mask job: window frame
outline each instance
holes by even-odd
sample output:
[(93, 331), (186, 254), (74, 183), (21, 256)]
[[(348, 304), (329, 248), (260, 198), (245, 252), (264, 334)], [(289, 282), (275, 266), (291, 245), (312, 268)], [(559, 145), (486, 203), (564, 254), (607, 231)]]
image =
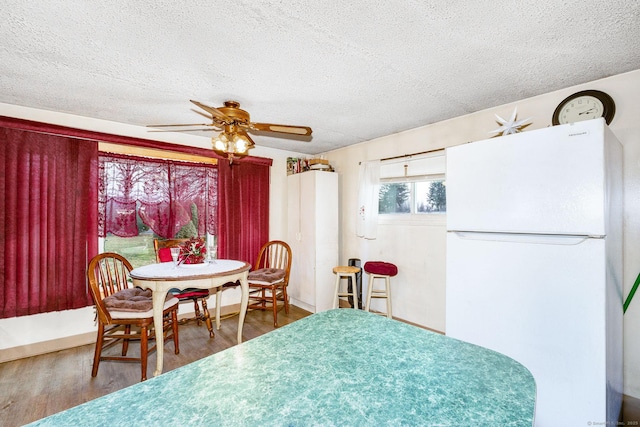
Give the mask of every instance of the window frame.
[[(414, 225), (446, 225), (446, 212), (416, 212), (416, 206), (415, 183), (422, 182), (442, 181), (446, 187), (446, 172), (443, 166), (439, 169), (434, 167), (433, 173), (425, 173), (424, 169), (420, 168), (420, 173), (415, 175), (411, 175), (410, 170), (413, 164), (434, 161), (436, 157), (442, 157), (442, 165), (446, 160), (445, 153), (439, 150), (416, 158), (395, 159), (388, 161), (390, 165), (402, 163), (403, 167), (404, 176), (388, 176), (380, 178), (380, 185), (396, 183), (410, 183), (410, 213), (386, 213), (378, 212), (378, 224), (383, 225), (395, 224)], [(389, 167), (398, 170), (398, 165)]]

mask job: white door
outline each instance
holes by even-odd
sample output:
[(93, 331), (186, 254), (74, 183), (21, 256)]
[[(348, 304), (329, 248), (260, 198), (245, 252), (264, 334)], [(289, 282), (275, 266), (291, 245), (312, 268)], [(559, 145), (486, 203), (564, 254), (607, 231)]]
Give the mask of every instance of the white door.
[(515, 236), (512, 242), (496, 241), (498, 236), (471, 233), (463, 236), (449, 231), (447, 244), (446, 332), (449, 336), (492, 349), (515, 359), (529, 369), (537, 384), (536, 426), (584, 425), (595, 420), (606, 420), (606, 404), (605, 273), (605, 239), (584, 239), (564, 237), (547, 237), (542, 240), (528, 241), (528, 236)]
[(578, 235), (605, 235), (605, 184), (604, 121), (592, 120), (571, 125), (559, 126), (457, 146), (447, 149), (447, 230), (494, 231), (513, 233), (571, 234)]

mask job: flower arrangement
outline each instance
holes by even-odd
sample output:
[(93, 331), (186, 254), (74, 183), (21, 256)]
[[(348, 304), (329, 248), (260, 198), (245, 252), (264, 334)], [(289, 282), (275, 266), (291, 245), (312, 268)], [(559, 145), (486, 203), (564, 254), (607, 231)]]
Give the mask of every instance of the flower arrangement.
[(179, 263), (190, 264), (199, 264), (204, 262), (206, 252), (206, 246), (205, 242), (203, 238), (193, 238), (185, 242), (180, 245)]

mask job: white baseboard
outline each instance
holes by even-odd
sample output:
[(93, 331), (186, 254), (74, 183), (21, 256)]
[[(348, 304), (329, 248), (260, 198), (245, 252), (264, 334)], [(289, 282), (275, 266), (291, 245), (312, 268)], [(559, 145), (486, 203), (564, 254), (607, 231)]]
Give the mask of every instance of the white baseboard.
[(96, 340), (96, 332), (87, 333), (46, 341), (0, 350), (0, 363), (16, 360), (23, 358), (31, 357), (62, 350), (89, 344), (94, 344)]
[(307, 311), (314, 313), (316, 312), (315, 307), (315, 306), (310, 305), (294, 298), (290, 296), (290, 304), (294, 305)]
[[(31, 357), (53, 352), (64, 350), (89, 344), (95, 344), (96, 338), (96, 332), (90, 332), (82, 334), (24, 345), (9, 348), (0, 350), (0, 363)], [(232, 304), (230, 305), (221, 307), (221, 317), (239, 312), (240, 304)], [(188, 312), (179, 315), (179, 319), (193, 317), (193, 312)], [(213, 322), (215, 320), (215, 308), (209, 310)]]

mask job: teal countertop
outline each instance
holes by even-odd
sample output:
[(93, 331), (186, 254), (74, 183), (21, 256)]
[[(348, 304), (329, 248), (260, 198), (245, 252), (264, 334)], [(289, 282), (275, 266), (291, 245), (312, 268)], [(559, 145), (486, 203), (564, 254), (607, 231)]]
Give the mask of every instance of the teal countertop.
[(33, 426), (149, 426), (170, 425), (261, 426), (268, 425), (291, 426), (427, 425), (452, 426), (532, 426), (535, 408), (535, 382), (529, 371), (516, 361), (496, 352), (377, 315), (353, 309), (338, 309), (318, 313), (239, 345), (156, 377), (35, 422)]

